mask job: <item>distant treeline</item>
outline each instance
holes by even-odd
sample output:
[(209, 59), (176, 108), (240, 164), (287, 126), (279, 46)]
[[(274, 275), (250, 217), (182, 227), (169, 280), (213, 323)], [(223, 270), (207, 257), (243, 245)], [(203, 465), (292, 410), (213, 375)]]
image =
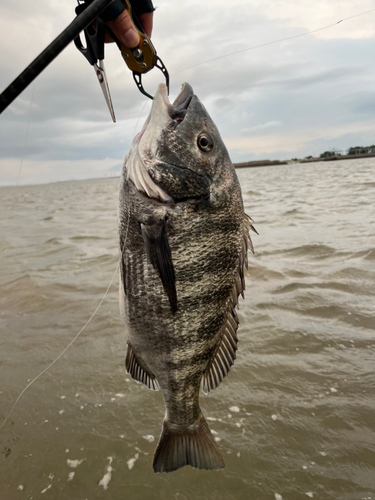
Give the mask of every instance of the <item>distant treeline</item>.
[(359, 146), (351, 147), (344, 153), (340, 150), (335, 149), (335, 148), (330, 151), (325, 151), (324, 153), (320, 154), (320, 158), (326, 158), (335, 156), (350, 155), (375, 154), (375, 145), (370, 145), (372, 146)]

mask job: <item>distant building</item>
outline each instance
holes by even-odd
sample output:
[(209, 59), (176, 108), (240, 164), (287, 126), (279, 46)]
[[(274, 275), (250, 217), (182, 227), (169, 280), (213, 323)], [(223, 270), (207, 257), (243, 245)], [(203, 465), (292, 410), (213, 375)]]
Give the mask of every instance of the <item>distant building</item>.
[(354, 155), (371, 154), (375, 154), (375, 145), (371, 145), (373, 146), (365, 146), (367, 147), (362, 146), (352, 147), (348, 149), (347, 154), (350, 155)]

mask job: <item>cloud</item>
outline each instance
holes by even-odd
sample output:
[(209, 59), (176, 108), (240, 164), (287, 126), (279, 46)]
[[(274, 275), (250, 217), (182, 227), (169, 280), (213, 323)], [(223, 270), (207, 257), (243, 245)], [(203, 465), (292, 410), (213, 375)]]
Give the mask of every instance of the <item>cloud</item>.
[(246, 128), (242, 130), (242, 133), (250, 132), (254, 132), (261, 131), (267, 129), (280, 127), (282, 124), (282, 122), (274, 120), (275, 121), (270, 121), (266, 123), (256, 125), (250, 128)]
[(305, 27), (312, 31), (338, 22), (346, 18), (369, 11), (374, 11), (364, 15), (351, 19), (350, 23), (345, 24), (345, 27), (339, 25), (333, 29), (322, 30), (314, 34), (316, 38), (327, 40), (343, 38), (348, 39), (354, 39), (373, 38), (375, 35), (374, 10), (374, 4), (372, 0), (359, 0), (354, 3), (350, 0), (315, 0), (313, 4), (306, 0), (273, 0), (269, 1), (265, 4), (262, 0), (253, 0), (252, 4), (265, 11), (271, 19), (285, 19), (292, 27)]
[(340, 142), (335, 142), (344, 136), (354, 138), (361, 134), (368, 134), (369, 130), (375, 131), (375, 119), (370, 122), (360, 122), (353, 124), (345, 124), (334, 127), (325, 127), (305, 129), (295, 129), (287, 133), (257, 135), (252, 137), (234, 137), (226, 139), (226, 144), (232, 155), (235, 151), (238, 155), (246, 155), (250, 158), (265, 155), (269, 155), (270, 159), (274, 159), (275, 155), (280, 155), (280, 158), (290, 158), (289, 154), (294, 151), (299, 158), (303, 157), (316, 148), (316, 144), (324, 144), (329, 145), (325, 149), (331, 149), (336, 146), (339, 149), (347, 149), (344, 147), (340, 147)]
[[(156, 11), (153, 41), (171, 76), (171, 100), (177, 95), (184, 80), (189, 82), (212, 116), (231, 152), (233, 161), (242, 161), (256, 157), (272, 158), (320, 153), (332, 142), (333, 147), (345, 149), (354, 144), (375, 143), (375, 130), (372, 118), (375, 105), (373, 86), (375, 69), (369, 56), (372, 52), (375, 33), (375, 13), (355, 18), (314, 34), (282, 41), (277, 40), (298, 35), (373, 8), (372, 0), (359, 0), (354, 4), (348, 0), (317, 0), (313, 6), (306, 0), (272, 0), (266, 3), (260, 0), (235, 0), (229, 4), (223, 0), (206, 0), (204, 10), (200, 1), (164, 0)], [(113, 125), (93, 69), (72, 43), (0, 117), (0, 184), (16, 182), (20, 162), (23, 157), (22, 182), (43, 182), (103, 175), (120, 164), (127, 153), (134, 133), (140, 129), (152, 105), (136, 88), (131, 74), (114, 45), (106, 46), (106, 70), (117, 120)], [(3, 88), (68, 25), (74, 16), (74, 4), (44, 0), (30, 5), (21, 0), (0, 4), (0, 84)], [(152, 93), (164, 76), (156, 69), (144, 76), (144, 87)]]

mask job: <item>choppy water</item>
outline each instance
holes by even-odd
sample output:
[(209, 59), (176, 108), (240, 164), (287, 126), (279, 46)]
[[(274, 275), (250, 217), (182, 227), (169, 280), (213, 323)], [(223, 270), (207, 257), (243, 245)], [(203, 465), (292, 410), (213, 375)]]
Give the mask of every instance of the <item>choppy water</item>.
[[(220, 472), (199, 471), (186, 467), (172, 474), (153, 475), (151, 464), (164, 413), (161, 393), (152, 393), (129, 379), (124, 370), (125, 340), (118, 309), (117, 277), (96, 317), (64, 356), (25, 393), (0, 433), (0, 496), (2, 500), (41, 498), (62, 499), (205, 499), (338, 499), (346, 500), (375, 499), (375, 160), (365, 160), (245, 169), (238, 171), (247, 212), (255, 219), (260, 236), (253, 238), (257, 254), (250, 256), (246, 299), (240, 303), (240, 345), (236, 362), (225, 382), (208, 397), (202, 397), (201, 405), (225, 457), (226, 469)], [(4, 418), (22, 389), (64, 349), (95, 310), (117, 267), (117, 235), (116, 220), (118, 179), (100, 180), (0, 189), (0, 345), (0, 420)]]

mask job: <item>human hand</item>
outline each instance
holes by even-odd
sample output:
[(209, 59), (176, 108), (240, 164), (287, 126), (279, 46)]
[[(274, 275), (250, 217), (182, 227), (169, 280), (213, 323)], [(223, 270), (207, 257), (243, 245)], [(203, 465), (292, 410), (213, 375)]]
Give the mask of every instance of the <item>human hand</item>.
[[(124, 10), (115, 20), (106, 22), (115, 35), (123, 44), (129, 48), (135, 48), (139, 43), (140, 39), (133, 22), (130, 17), (128, 10)], [(138, 16), (139, 20), (141, 23), (147, 36), (151, 38), (153, 23), (153, 12), (146, 12)], [(113, 42), (113, 39), (106, 33), (106, 42)]]

